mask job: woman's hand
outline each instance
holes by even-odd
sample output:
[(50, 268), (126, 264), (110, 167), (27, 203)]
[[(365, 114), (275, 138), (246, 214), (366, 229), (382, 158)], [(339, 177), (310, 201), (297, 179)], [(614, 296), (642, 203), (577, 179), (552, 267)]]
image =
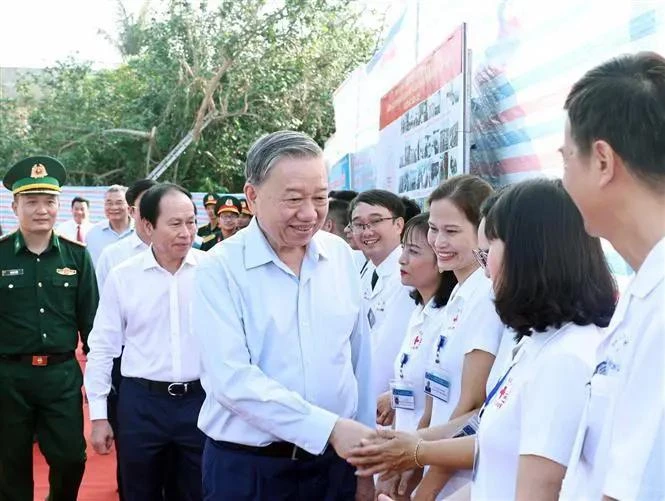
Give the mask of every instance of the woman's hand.
[(401, 472), (414, 469), (418, 467), (415, 461), (415, 451), (420, 439), (418, 435), (390, 430), (378, 430), (377, 435), (381, 442), (374, 440), (361, 440), (361, 446), (351, 450), (347, 461), (356, 467), (358, 476), (369, 476), (390, 471)]
[(394, 421), (395, 412), (391, 404), (391, 392), (385, 392), (380, 395), (377, 400), (376, 423), (381, 426), (391, 426)]

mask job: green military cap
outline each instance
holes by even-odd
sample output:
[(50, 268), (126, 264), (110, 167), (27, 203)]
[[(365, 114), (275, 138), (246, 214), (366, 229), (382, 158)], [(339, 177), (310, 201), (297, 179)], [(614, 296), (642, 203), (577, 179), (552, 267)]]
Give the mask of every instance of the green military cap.
[(253, 214), (251, 210), (248, 205), (247, 201), (244, 199), (240, 199), (241, 205), (241, 213), (246, 215), (253, 216)]
[(204, 207), (208, 205), (216, 205), (219, 199), (218, 195), (214, 193), (208, 193), (204, 196), (203, 201), (203, 203)]
[(242, 209), (240, 201), (235, 197), (228, 195), (226, 195), (219, 198), (216, 207), (216, 213), (219, 214), (223, 212), (232, 212), (239, 215)]
[(3, 182), (4, 186), (14, 194), (27, 193), (32, 193), (51, 194), (58, 195), (66, 180), (66, 171), (62, 163), (53, 157), (45, 156), (32, 156), (19, 161), (10, 168), (4, 177)]

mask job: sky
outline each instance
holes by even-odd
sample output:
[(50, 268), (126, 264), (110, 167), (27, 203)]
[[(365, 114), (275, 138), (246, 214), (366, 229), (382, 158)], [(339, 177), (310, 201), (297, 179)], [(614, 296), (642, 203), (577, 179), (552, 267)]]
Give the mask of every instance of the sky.
[[(120, 62), (120, 57), (116, 50), (98, 31), (102, 30), (115, 35), (118, 5), (116, 0), (6, 0), (1, 2), (0, 13), (0, 67), (33, 67), (37, 68), (54, 65), (58, 61), (70, 56), (93, 62), (98, 67), (112, 66)], [(137, 12), (143, 4), (143, 0), (122, 0), (129, 12)], [(362, 3), (382, 8), (391, 3), (391, 0), (358, 0)], [(151, 4), (159, 4), (160, 0), (152, 0)]]

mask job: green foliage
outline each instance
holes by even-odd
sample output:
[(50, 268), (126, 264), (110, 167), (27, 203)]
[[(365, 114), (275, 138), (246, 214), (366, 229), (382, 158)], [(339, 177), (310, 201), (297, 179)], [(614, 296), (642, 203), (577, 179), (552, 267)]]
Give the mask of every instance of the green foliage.
[[(369, 57), (376, 41), (376, 34), (362, 18), (369, 14), (359, 11), (351, 0), (284, 0), (280, 2), (261, 0), (222, 0), (214, 10), (199, 2), (171, 0), (165, 13), (147, 23), (144, 12), (136, 22), (124, 12), (117, 47), (126, 47), (124, 65), (112, 70), (94, 71), (88, 64), (72, 60), (64, 61), (20, 87), (16, 100), (0, 100), (0, 156), (6, 166), (19, 157), (38, 152), (56, 155), (64, 161), (70, 173), (69, 184), (91, 184), (128, 183), (147, 174), (196, 124), (198, 130), (205, 116), (215, 119), (163, 177), (198, 191), (237, 191), (242, 188), (244, 155), (252, 142), (262, 134), (287, 127), (310, 133), (321, 144), (333, 132), (332, 93), (350, 70)], [(34, 84), (42, 91), (34, 98)]]

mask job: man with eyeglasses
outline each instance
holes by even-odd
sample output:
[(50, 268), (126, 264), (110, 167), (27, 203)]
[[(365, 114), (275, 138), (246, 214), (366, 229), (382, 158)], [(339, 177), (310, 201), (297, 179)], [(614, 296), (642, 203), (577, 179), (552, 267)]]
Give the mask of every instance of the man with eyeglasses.
[(216, 204), (215, 211), (217, 215), (217, 222), (218, 226), (215, 230), (213, 239), (205, 241), (201, 246), (201, 250), (206, 251), (214, 247), (217, 243), (234, 235), (238, 230), (237, 224), (242, 208), (240, 200), (230, 195), (226, 195), (219, 198)]
[(94, 265), (96, 265), (105, 247), (129, 235), (134, 231), (134, 227), (132, 219), (129, 214), (129, 206), (125, 198), (127, 188), (119, 185), (112, 185), (108, 189), (104, 197), (104, 210), (106, 219), (96, 224), (89, 232), (86, 238), (87, 247)]
[(393, 363), (402, 343), (410, 316), (415, 305), (409, 294), (409, 290), (401, 284), (399, 260), (401, 253), (401, 237), (404, 226), (405, 208), (402, 200), (397, 195), (385, 190), (369, 190), (358, 195), (351, 203), (351, 228), (354, 238), (360, 249), (370, 261), (361, 274), (363, 296), (367, 304), (367, 319), (371, 330), (374, 392), (375, 397), (387, 391), (393, 374)]

